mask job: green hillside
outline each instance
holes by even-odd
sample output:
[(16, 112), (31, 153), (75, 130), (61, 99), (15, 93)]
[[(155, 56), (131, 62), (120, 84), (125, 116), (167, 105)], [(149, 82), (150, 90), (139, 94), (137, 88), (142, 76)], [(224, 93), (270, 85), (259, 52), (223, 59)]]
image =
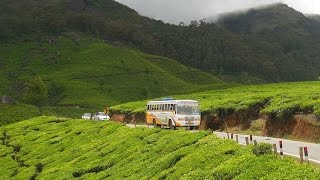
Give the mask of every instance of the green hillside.
[(41, 115), (38, 108), (34, 106), (30, 105), (22, 104), (10, 105), (6, 105), (0, 104), (0, 126), (1, 126), (12, 123), (27, 119)]
[(187, 131), (170, 131), (158, 129), (131, 129), (120, 124), (109, 122), (97, 122), (81, 120), (64, 119), (52, 117), (39, 117), (0, 128), (0, 137), (2, 141), (0, 145), (0, 179), (73, 179), (77, 178), (86, 179), (192, 179), (309, 179), (317, 179), (320, 175), (320, 170), (310, 165), (300, 165), (294, 160), (288, 158), (282, 159), (274, 155), (255, 155), (252, 151), (253, 146), (241, 146), (232, 141), (220, 139), (208, 132), (191, 133)]
[[(74, 105), (100, 107), (117, 104), (125, 102), (167, 95), (168, 94), (178, 94), (192, 92), (204, 89), (212, 88), (216, 84), (222, 84), (222, 81), (211, 75), (192, 68), (188, 68), (172, 60), (158, 57), (154, 61), (143, 57), (153, 57), (122, 47), (118, 47), (96, 40), (82, 39), (80, 42), (76, 43), (67, 38), (61, 37), (56, 39), (56, 44), (52, 45), (45, 43), (35, 43), (31, 42), (27, 43), (2, 44), (2, 48), (0, 52), (0, 56), (5, 67), (0, 70), (3, 75), (1, 79), (8, 88), (0, 93), (14, 93), (19, 94), (23, 85), (30, 79), (36, 76), (42, 77), (48, 86), (49, 90), (56, 91), (51, 93), (61, 93), (60, 98), (57, 102), (53, 102), (57, 96), (52, 97), (53, 105)], [(166, 66), (153, 62), (158, 60), (167, 62)]]
[[(157, 56), (147, 55), (137, 51), (121, 46), (115, 46), (105, 42), (94, 39), (82, 38), (75, 41), (72, 38), (60, 36), (55, 38), (55, 44), (50, 44), (44, 40), (39, 42), (23, 42), (1, 43), (0, 54), (1, 63), (0, 74), (0, 80), (1, 84), (0, 95), (11, 95), (19, 102), (24, 102), (26, 91), (25, 89), (28, 82), (36, 77), (42, 78), (48, 90), (48, 102), (43, 106), (50, 106), (44, 108), (44, 113), (52, 115), (65, 115), (69, 117), (79, 117), (88, 107), (91, 112), (96, 111), (101, 111), (105, 106), (109, 106), (127, 102), (153, 98), (170, 94), (182, 94), (219, 88), (228, 86), (214, 76), (182, 65), (173, 60)], [(62, 108), (69, 109), (69, 113)]]
[[(319, 71), (320, 65), (318, 59), (319, 55), (320, 29), (320, 23), (314, 18), (310, 18), (284, 4), (278, 4), (259, 9), (252, 9), (244, 13), (227, 15), (219, 21), (219, 24), (234, 33), (246, 37), (248, 42), (259, 42), (256, 47), (255, 52), (260, 54), (264, 54), (264, 68), (271, 72), (276, 73), (278, 77), (282, 77), (291, 81), (300, 79), (302, 77), (315, 77), (319, 76)], [(269, 54), (264, 51), (273, 51)]]
[(274, 82), (283, 81), (316, 80), (320, 73), (318, 59), (319, 55), (319, 37), (320, 23), (282, 4), (278, 4), (263, 9), (251, 10), (247, 13), (226, 18), (218, 23), (211, 23), (194, 21), (188, 26), (179, 26), (167, 24), (141, 16), (133, 10), (112, 0), (71, 0), (39, 1), (35, 0), (15, 1), (4, 0), (0, 2), (0, 41), (11, 42), (17, 40), (24, 41), (49, 39), (49, 37), (70, 34), (83, 34), (112, 42), (121, 43), (140, 49), (144, 52), (172, 58), (187, 66), (199, 69), (215, 75), (239, 76), (245, 74), (265, 80)]
[[(177, 99), (193, 99), (199, 101), (200, 105), (201, 111), (205, 113), (209, 112), (210, 113), (219, 115), (223, 113), (226, 115), (235, 114), (239, 114), (245, 117), (248, 116), (248, 117), (252, 116), (252, 111), (257, 111), (262, 115), (264, 115), (281, 120), (287, 120), (292, 115), (296, 113), (314, 113), (320, 116), (320, 94), (319, 90), (320, 86), (320, 82), (303, 82), (299, 83), (285, 83), (236, 87), (220, 90), (215, 90), (185, 95), (172, 96)], [(140, 112), (144, 112), (147, 101), (138, 101), (119, 105), (112, 107), (114, 112), (126, 112), (124, 113), (133, 112), (137, 113)]]

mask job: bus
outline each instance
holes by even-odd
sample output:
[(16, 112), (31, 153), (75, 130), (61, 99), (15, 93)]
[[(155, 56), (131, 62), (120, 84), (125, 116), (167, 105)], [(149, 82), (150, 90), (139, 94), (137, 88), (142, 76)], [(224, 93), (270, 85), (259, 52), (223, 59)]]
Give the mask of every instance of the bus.
[(159, 127), (163, 126), (170, 127), (170, 129), (176, 129), (176, 127), (188, 127), (191, 129), (199, 129), (201, 117), (198, 102), (193, 100), (178, 100), (164, 99), (160, 101), (149, 101), (147, 104), (146, 119), (146, 123), (154, 125), (154, 127)]

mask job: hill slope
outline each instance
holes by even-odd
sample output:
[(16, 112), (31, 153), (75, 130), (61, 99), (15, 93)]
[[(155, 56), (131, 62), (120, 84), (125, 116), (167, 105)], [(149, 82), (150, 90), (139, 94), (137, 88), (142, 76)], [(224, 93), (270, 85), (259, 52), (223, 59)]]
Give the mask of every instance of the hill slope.
[[(0, 77), (3, 85), (0, 94), (10, 94), (15, 96), (19, 100), (23, 99), (24, 88), (26, 82), (36, 76), (39, 76), (43, 78), (49, 90), (49, 105), (55, 106), (68, 105), (88, 107), (101, 107), (108, 106), (130, 101), (145, 99), (173, 94), (187, 93), (215, 88), (216, 85), (223, 85), (222, 81), (211, 75), (192, 68), (188, 68), (170, 59), (148, 55), (122, 47), (117, 47), (98, 40), (83, 38), (76, 43), (69, 38), (61, 37), (55, 39), (55, 44), (49, 44), (46, 42), (18, 42), (1, 44), (0, 57), (2, 65), (0, 72), (3, 76)], [(157, 61), (166, 62), (166, 66), (161, 65)]]
[[(243, 115), (253, 116), (257, 112), (251, 112), (254, 108), (259, 113), (272, 116), (281, 120), (285, 120), (293, 114), (296, 113), (314, 113), (320, 115), (320, 108), (319, 104), (320, 96), (318, 90), (320, 86), (320, 82), (300, 82), (298, 83), (284, 83), (260, 85), (233, 87), (221, 90), (213, 90), (182, 95), (172, 96), (177, 99), (193, 99), (199, 101), (201, 110), (204, 113), (212, 113), (217, 115), (224, 112), (226, 115), (236, 113)], [(132, 112), (141, 113), (145, 111), (146, 100), (142, 101), (132, 102), (115, 106), (112, 109), (116, 112)]]
[(220, 20), (219, 24), (236, 34), (244, 36), (250, 41), (257, 42), (261, 42), (267, 46), (261, 47), (258, 46), (257, 53), (264, 53), (264, 51), (268, 50), (267, 45), (268, 46), (278, 48), (270, 58), (266, 57), (266, 63), (270, 64), (265, 68), (274, 69), (278, 75), (287, 79), (298, 79), (303, 76), (308, 77), (315, 77), (319, 75), (319, 71), (320, 65), (318, 59), (319, 55), (320, 35), (320, 24), (317, 20), (307, 17), (284, 4), (275, 5), (260, 9), (252, 9), (245, 13), (239, 14), (228, 15)]
[(159, 179), (193, 179), (197, 178), (244, 179), (264, 178), (269, 179), (298, 179), (302, 178), (315, 179), (320, 176), (320, 170), (310, 165), (300, 165), (292, 159), (282, 159), (274, 155), (267, 155), (257, 156), (252, 153), (252, 146), (243, 147), (232, 141), (220, 139), (207, 132), (192, 133), (185, 131), (169, 131), (157, 129), (131, 129), (120, 124), (105, 122), (95, 122), (82, 120), (60, 119), (52, 117), (41, 117), (0, 128), (0, 138), (4, 141), (0, 145), (0, 179), (14, 178), (19, 179), (72, 179), (76, 178), (93, 179), (148, 179), (152, 178)]
[[(210, 24), (203, 22), (194, 22), (189, 26), (178, 26), (166, 24), (143, 17), (131, 9), (112, 0), (76, 0), (38, 1), (34, 0), (18, 1), (7, 1), (1, 1), (0, 26), (0, 38), (5, 41), (11, 41), (15, 39), (43, 39), (49, 36), (71, 33), (81, 33), (110, 41), (118, 41), (138, 48), (146, 52), (172, 58), (186, 65), (215, 74), (238, 76), (246, 74), (270, 81), (282, 81), (313, 80), (317, 79), (320, 73), (320, 65), (317, 59), (319, 55), (319, 42), (317, 36), (320, 29), (319, 22), (306, 17), (292, 9), (281, 4), (274, 7), (260, 10), (251, 11), (247, 14), (216, 24)], [(242, 31), (259, 33), (241, 33)]]

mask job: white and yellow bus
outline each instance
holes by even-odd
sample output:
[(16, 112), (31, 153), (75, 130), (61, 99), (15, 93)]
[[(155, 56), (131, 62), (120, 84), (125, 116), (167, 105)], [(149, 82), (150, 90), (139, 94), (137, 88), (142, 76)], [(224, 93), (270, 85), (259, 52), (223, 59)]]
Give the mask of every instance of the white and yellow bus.
[(148, 124), (152, 124), (156, 127), (164, 126), (169, 127), (172, 129), (176, 129), (176, 127), (190, 127), (190, 129), (198, 129), (200, 125), (200, 121), (201, 117), (198, 102), (193, 100), (177, 100), (165, 99), (161, 101), (151, 101), (147, 103), (146, 120)]

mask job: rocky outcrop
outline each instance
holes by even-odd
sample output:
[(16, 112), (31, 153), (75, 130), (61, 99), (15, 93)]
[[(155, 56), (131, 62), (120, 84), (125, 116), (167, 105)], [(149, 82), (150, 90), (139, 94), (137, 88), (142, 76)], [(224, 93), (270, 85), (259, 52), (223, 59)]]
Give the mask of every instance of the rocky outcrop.
[(3, 97), (2, 95), (2, 104), (10, 104), (8, 105), (16, 104), (16, 102), (12, 97), (4, 95)]
[(139, 123), (144, 123), (146, 122), (146, 118), (145, 113), (129, 114), (118, 114), (116, 113), (111, 115), (111, 120), (114, 121), (122, 123), (130, 124)]

